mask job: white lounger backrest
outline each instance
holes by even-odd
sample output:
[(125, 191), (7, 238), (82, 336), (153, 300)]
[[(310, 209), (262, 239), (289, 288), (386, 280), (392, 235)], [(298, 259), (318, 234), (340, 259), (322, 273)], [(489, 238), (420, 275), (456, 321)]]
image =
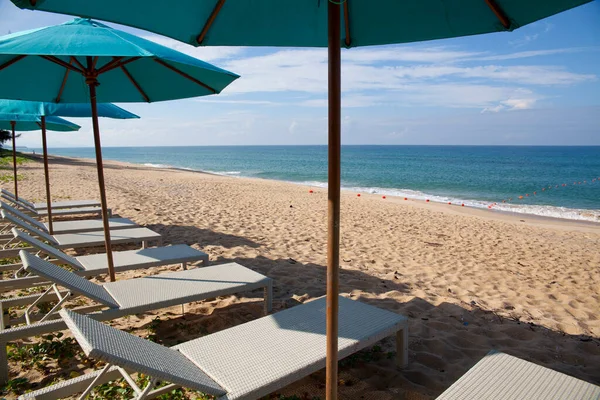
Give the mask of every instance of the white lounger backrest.
[(80, 270), (84, 270), (84, 267), (77, 259), (66, 254), (60, 250), (37, 239), (15, 228), (12, 228), (12, 233), (15, 238), (19, 240), (27, 243), (36, 248), (47, 255), (52, 256), (74, 268)]
[(16, 206), (23, 208), (32, 213), (37, 214), (37, 211), (31, 208), (25, 204), (21, 202), (16, 200), (12, 197), (5, 195), (7, 194), (1, 193), (0, 196), (2, 199), (15, 205)]
[(16, 199), (15, 195), (11, 192), (5, 189), (0, 189), (0, 194), (1, 192), (2, 197), (8, 198), (12, 200), (16, 200)]
[(0, 189), (3, 196), (4, 197), (12, 201), (12, 202), (19, 203), (24, 205), (28, 208), (35, 209), (35, 205), (32, 203), (26, 200), (21, 197), (18, 200), (14, 194), (4, 189)]
[(4, 202), (0, 201), (0, 209), (3, 209), (34, 226), (43, 231), (47, 233), (47, 228), (43, 223), (11, 206)]
[(24, 221), (16, 217), (10, 213), (4, 210), (0, 209), (0, 214), (2, 218), (8, 221), (12, 224), (22, 229), (27, 231), (32, 234), (43, 238), (45, 240), (53, 244), (57, 244), (56, 240), (49, 234), (38, 229)]
[(91, 358), (100, 360), (159, 379), (216, 396), (222, 396), (227, 393), (223, 388), (208, 376), (197, 366), (193, 362), (177, 351), (119, 330), (92, 319), (69, 310), (63, 309), (59, 313), (86, 355)]
[(24, 270), (46, 278), (51, 281), (74, 292), (78, 293), (105, 305), (112, 308), (119, 308), (120, 306), (108, 292), (100, 285), (94, 283), (72, 272), (66, 270), (25, 251), (26, 250), (20, 250), (19, 255), (23, 263)]

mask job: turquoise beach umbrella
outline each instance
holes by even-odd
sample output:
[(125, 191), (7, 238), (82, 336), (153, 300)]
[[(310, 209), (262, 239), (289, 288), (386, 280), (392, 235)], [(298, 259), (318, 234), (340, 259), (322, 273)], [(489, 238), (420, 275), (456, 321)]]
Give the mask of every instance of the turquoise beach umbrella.
[(161, 0), (85, 0), (10, 0), (19, 7), (96, 18), (136, 27), (171, 37), (196, 46), (265, 46), (328, 47), (329, 65), (329, 139), (328, 201), (327, 328), (326, 395), (328, 400), (337, 399), (337, 331), (339, 249), (341, 113), (340, 48), (414, 42), (495, 32), (509, 31), (591, 1), (587, 0), (319, 0), (229, 0), (179, 0), (175, 4)]
[(63, 24), (20, 32), (0, 37), (0, 78), (2, 83), (0, 98), (69, 103), (90, 103), (90, 95), (87, 88), (88, 80), (96, 85), (96, 99), (97, 103), (118, 102), (152, 102), (195, 97), (220, 93), (224, 88), (236, 79), (237, 75), (161, 45), (125, 32), (117, 30), (91, 20), (78, 18)]
[[(17, 7), (99, 19), (140, 28), (176, 39), (193, 45), (220, 46), (257, 46), (328, 47), (328, 0), (297, 0), (293, 1), (277, 0), (178, 0), (175, 5), (163, 0), (11, 0)], [(592, 0), (343, 0), (330, 2), (338, 6), (334, 10), (343, 22), (339, 27), (341, 47), (351, 47), (414, 42), (495, 32), (510, 31), (549, 16), (586, 3)]]
[[(18, 199), (18, 185), (17, 174), (16, 151), (16, 131), (32, 131), (42, 129), (43, 125), (43, 120), (40, 116), (33, 115), (5, 112), (0, 108), (0, 129), (12, 131), (13, 165), (15, 197)], [(49, 117), (45, 122), (45, 129), (64, 132), (69, 131), (78, 131), (80, 126), (58, 117)]]
[[(4, 113), (23, 114), (38, 116), (58, 116), (78, 118), (87, 118), (92, 116), (91, 107), (89, 103), (63, 103), (14, 100), (0, 100), (0, 114)], [(139, 116), (113, 104), (107, 103), (99, 103), (97, 106), (98, 116), (115, 119), (139, 119)]]
[[(42, 143), (43, 151), (44, 169), (46, 192), (46, 200), (48, 216), (48, 231), (53, 234), (53, 225), (51, 201), (46, 134), (47, 124), (47, 116), (86, 117), (92, 117), (91, 107), (89, 103), (61, 103), (39, 102), (16, 100), (0, 100), (0, 114), (5, 113), (11, 113), (15, 115), (24, 115), (39, 116), (41, 120)], [(140, 117), (110, 103), (102, 103), (97, 105), (98, 116), (116, 119), (133, 119)], [(18, 200), (18, 193), (15, 180), (15, 194)]]
[(41, 101), (45, 102), (90, 103), (94, 135), (108, 268), (111, 281), (115, 280), (103, 171), (97, 107), (97, 102), (152, 102), (217, 94), (236, 79), (237, 75), (161, 45), (109, 27), (88, 19), (78, 18), (63, 24), (16, 33), (0, 37), (0, 98)]
[[(41, 129), (41, 117), (33, 115), (3, 113), (0, 110), (0, 130), (12, 130), (14, 125), (15, 131), (33, 131)], [(80, 126), (62, 118), (56, 117), (46, 117), (46, 129), (53, 131), (64, 132), (79, 131)]]

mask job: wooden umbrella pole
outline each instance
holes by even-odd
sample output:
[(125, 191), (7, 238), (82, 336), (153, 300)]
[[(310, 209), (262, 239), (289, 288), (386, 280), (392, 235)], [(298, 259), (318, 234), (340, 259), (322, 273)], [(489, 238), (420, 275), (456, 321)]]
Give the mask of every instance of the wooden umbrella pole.
[(48, 217), (48, 225), (50, 235), (54, 234), (53, 227), (51, 201), (49, 174), (48, 159), (47, 148), (46, 127), (46, 123), (45, 116), (42, 116), (41, 119), (42, 143), (43, 147), (44, 172), (45, 176), (46, 194), (46, 198)]
[(339, 274), (340, 216), (341, 133), (341, 57), (340, 4), (333, 1), (328, 1), (328, 129), (328, 246), (327, 269), (327, 307), (326, 324), (327, 328), (326, 371), (326, 400), (337, 400), (338, 370), (338, 308)]
[[(103, 170), (103, 165), (99, 129), (97, 109), (96, 92), (96, 87), (98, 84), (96, 76), (91, 74), (86, 77), (86, 82), (89, 86), (93, 128), (98, 177), (100, 192), (100, 196), (105, 240), (105, 244), (110, 281), (113, 282), (116, 280), (115, 275), (111, 244), (108, 210), (105, 191), (105, 186)], [(87, 57), (87, 61), (89, 72), (93, 71), (93, 66), (92, 57)]]
[(12, 139), (13, 157), (13, 161), (14, 183), (15, 197), (18, 202), (18, 192), (17, 171), (16, 150), (16, 141), (15, 128), (16, 122), (11, 120), (10, 125), (11, 123), (12, 133)]

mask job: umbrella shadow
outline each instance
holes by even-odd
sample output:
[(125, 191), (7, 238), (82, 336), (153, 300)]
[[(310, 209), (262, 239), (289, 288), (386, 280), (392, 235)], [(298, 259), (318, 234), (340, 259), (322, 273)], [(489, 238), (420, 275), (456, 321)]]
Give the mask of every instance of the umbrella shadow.
[(252, 248), (258, 248), (263, 245), (249, 238), (197, 227), (192, 225), (160, 224), (149, 224), (144, 227), (146, 227), (162, 235), (164, 245), (171, 244), (178, 244), (197, 245), (201, 248), (208, 246), (220, 246), (226, 248), (231, 248), (240, 246), (244, 246)]
[[(245, 237), (200, 228), (193, 226), (151, 224), (143, 226), (154, 231), (162, 235), (163, 242), (163, 246), (180, 244), (184, 244), (195, 247), (201, 250), (207, 246), (219, 246), (227, 248), (242, 246), (253, 248), (258, 248), (262, 246), (261, 244)], [(98, 246), (73, 249), (70, 251), (75, 255), (83, 255), (97, 253), (104, 253), (105, 249), (103, 245)], [(112, 244), (113, 251), (123, 251), (137, 249), (141, 248), (139, 244), (128, 244)]]

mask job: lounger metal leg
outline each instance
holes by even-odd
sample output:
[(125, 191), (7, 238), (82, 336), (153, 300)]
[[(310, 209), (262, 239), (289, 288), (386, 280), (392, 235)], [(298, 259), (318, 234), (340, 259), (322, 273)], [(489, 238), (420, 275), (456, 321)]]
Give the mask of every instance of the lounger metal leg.
[(100, 372), (81, 395), (78, 400), (84, 400), (91, 392), (98, 383), (105, 373), (111, 368), (111, 364), (109, 362)]
[[(4, 313), (5, 312), (4, 307), (2, 302), (0, 302), (0, 331), (6, 329), (6, 320)], [(8, 315), (9, 310), (7, 309), (6, 311)]]
[(183, 262), (182, 261), (181, 266), (183, 270), (187, 270), (187, 262)]
[(9, 343), (1, 342), (0, 343), (0, 385), (5, 385), (8, 381), (8, 369), (7, 348), (7, 344)]
[(148, 245), (147, 241), (143, 240), (145, 241), (142, 241), (142, 249), (145, 249), (149, 246)]
[(8, 378), (8, 366), (7, 351), (7, 347), (8, 343), (4, 342), (0, 342), (0, 385), (3, 385), (7, 383), (9, 379)]
[(264, 311), (265, 315), (268, 315), (272, 310), (272, 296), (273, 298), (272, 291), (272, 282), (268, 282), (270, 283), (264, 288)]
[(396, 357), (396, 365), (400, 368), (406, 368), (408, 365), (408, 328), (406, 327), (396, 333), (396, 348), (397, 352)]
[(141, 393), (140, 392), (136, 400), (141, 400), (149, 398), (148, 397), (148, 395), (151, 391), (156, 385), (157, 380), (154, 378), (152, 378), (149, 382), (147, 386), (143, 389)]

